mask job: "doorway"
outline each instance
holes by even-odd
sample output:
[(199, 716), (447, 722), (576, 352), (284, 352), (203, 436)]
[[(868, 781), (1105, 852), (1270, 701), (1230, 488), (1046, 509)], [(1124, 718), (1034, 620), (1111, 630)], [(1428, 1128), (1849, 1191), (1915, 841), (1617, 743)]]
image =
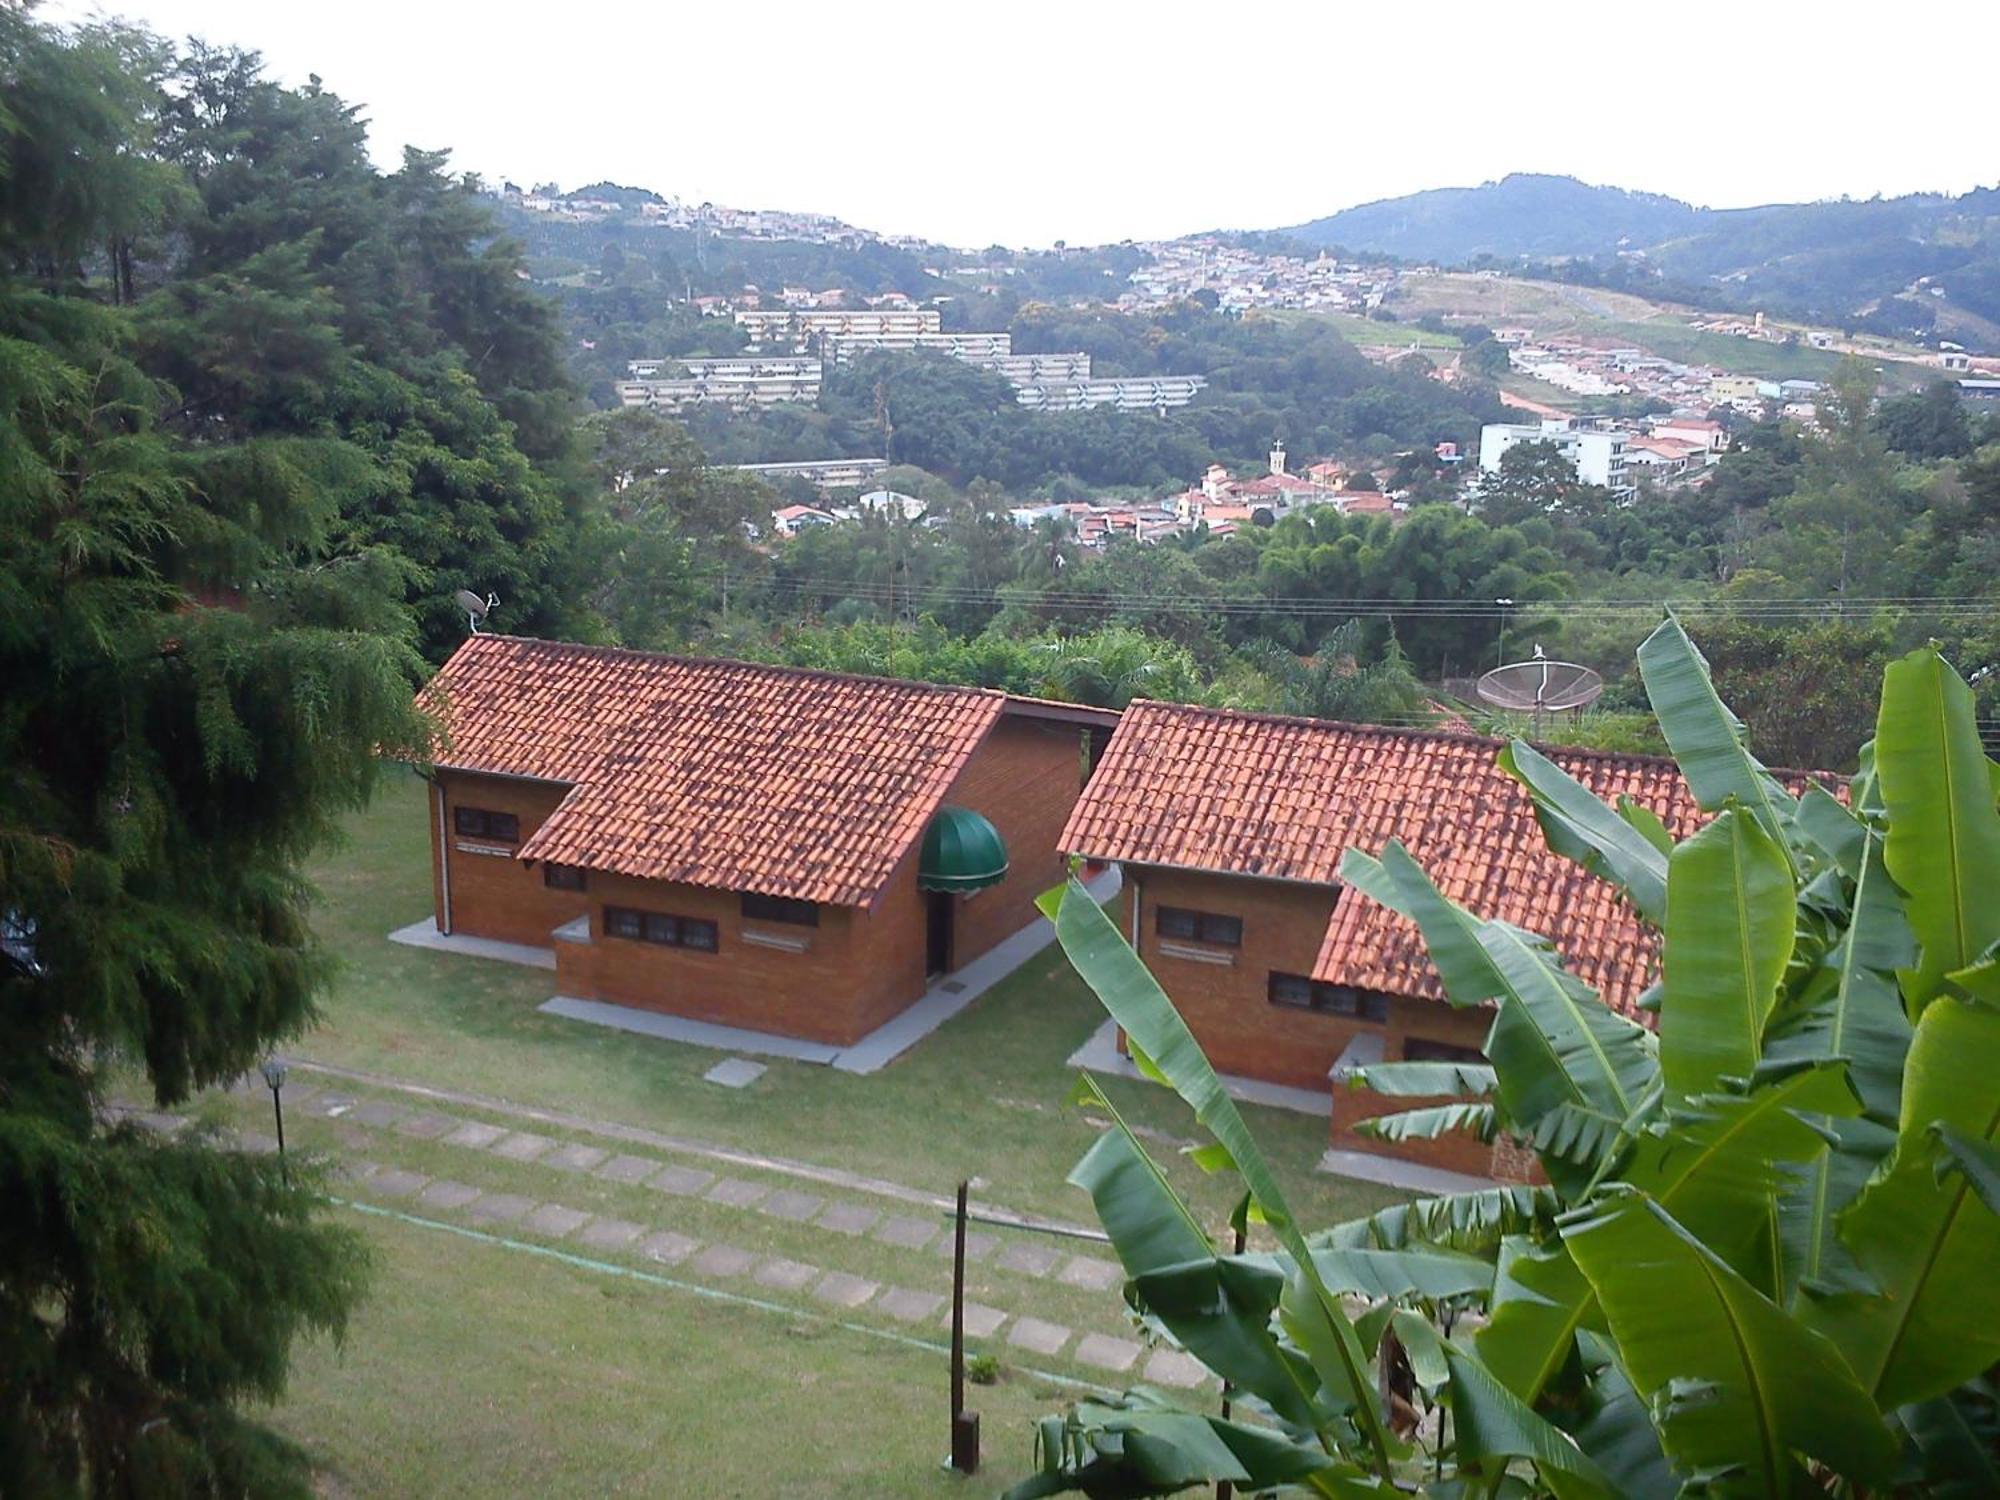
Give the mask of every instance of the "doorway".
[(948, 892), (930, 891), (926, 893), (926, 977), (935, 977), (948, 972), (951, 966), (952, 931), (954, 899)]

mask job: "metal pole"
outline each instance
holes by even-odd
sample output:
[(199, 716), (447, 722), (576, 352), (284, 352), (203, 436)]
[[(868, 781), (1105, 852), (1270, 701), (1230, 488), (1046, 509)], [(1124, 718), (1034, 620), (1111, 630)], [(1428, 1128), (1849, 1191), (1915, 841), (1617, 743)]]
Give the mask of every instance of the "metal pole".
[[(1246, 1239), (1244, 1227), (1239, 1224), (1233, 1228), (1233, 1255), (1244, 1254)], [(1231, 1416), (1231, 1386), (1226, 1380), (1222, 1386), (1221, 1418), (1226, 1421)], [(1233, 1483), (1228, 1480), (1220, 1480), (1216, 1487), (1216, 1500), (1232, 1500), (1234, 1492)]]
[(951, 1467), (964, 1475), (976, 1472), (979, 1461), (979, 1427), (977, 1414), (967, 1413), (964, 1408), (964, 1278), (968, 1183), (962, 1179), (957, 1190), (954, 1235), (954, 1268), (951, 1345)]
[(272, 1086), (278, 1152), (281, 1170), (281, 1180), (288, 1189), (289, 1183), (288, 1164), (286, 1158), (281, 1099), (281, 1084)]

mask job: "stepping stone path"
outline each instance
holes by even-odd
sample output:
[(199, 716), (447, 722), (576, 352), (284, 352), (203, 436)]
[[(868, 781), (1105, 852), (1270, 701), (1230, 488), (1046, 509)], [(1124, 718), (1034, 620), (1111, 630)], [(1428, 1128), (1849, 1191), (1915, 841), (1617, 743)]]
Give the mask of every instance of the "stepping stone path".
[(715, 1180), (713, 1174), (699, 1169), (669, 1164), (648, 1180), (645, 1185), (663, 1192), (684, 1196), (692, 1196), (700, 1193)]
[(378, 1171), (369, 1178), (370, 1191), (381, 1196), (392, 1197), (407, 1197), (425, 1186), (429, 1180), (425, 1175), (402, 1169), (391, 1168)]
[[(994, 1236), (968, 1230), (965, 1236), (965, 1258), (968, 1262), (983, 1261), (999, 1247), (1000, 1241)], [(948, 1259), (954, 1255), (954, 1233), (946, 1233), (938, 1240), (937, 1250)]]
[(1061, 1253), (1046, 1246), (1027, 1242), (1017, 1242), (1003, 1248), (994, 1261), (996, 1267), (1036, 1277), (1045, 1277), (1059, 1265), (1063, 1258)]
[(1130, 1368), (1143, 1350), (1137, 1342), (1095, 1333), (1083, 1335), (1075, 1348), (1074, 1357), (1080, 1362), (1111, 1371), (1121, 1372)]
[(595, 1220), (578, 1232), (577, 1242), (595, 1249), (609, 1250), (622, 1248), (630, 1244), (644, 1232), (644, 1227), (633, 1222), (615, 1218), (601, 1218)]
[(869, 1301), (879, 1289), (879, 1283), (843, 1272), (830, 1272), (813, 1290), (813, 1295), (821, 1300), (843, 1308), (857, 1308)]
[(1170, 1349), (1159, 1349), (1152, 1354), (1145, 1365), (1144, 1379), (1150, 1383), (1191, 1389), (1209, 1380), (1209, 1373), (1205, 1367), (1184, 1352)]
[(765, 1064), (742, 1058), (731, 1058), (718, 1063), (704, 1074), (705, 1080), (728, 1088), (737, 1089), (743, 1088), (754, 1082), (768, 1070)]
[(755, 1270), (754, 1279), (761, 1284), (784, 1290), (795, 1291), (803, 1288), (820, 1274), (820, 1268), (801, 1262), (775, 1257), (764, 1262)]
[(766, 1185), (730, 1177), (724, 1177), (706, 1195), (708, 1200), (736, 1207), (748, 1207), (762, 1200), (771, 1191)]
[(337, 1170), (337, 1176), (342, 1180), (349, 1183), (358, 1184), (366, 1182), (382, 1171), (380, 1164), (361, 1159), (350, 1159), (341, 1163)]
[(526, 1215), (523, 1220), (523, 1227), (537, 1234), (559, 1239), (573, 1232), (591, 1220), (592, 1214), (559, 1204), (543, 1204)]
[(1092, 1257), (1076, 1256), (1069, 1259), (1057, 1274), (1057, 1279), (1067, 1285), (1092, 1290), (1107, 1290), (1121, 1285), (1124, 1280), (1123, 1268), (1119, 1263)]
[(565, 1143), (541, 1158), (540, 1164), (565, 1171), (580, 1172), (590, 1172), (606, 1159), (609, 1153), (603, 1149), (578, 1143)]
[(945, 1302), (944, 1295), (891, 1286), (882, 1293), (876, 1304), (880, 1310), (904, 1322), (919, 1322), (931, 1317)]
[(348, 1114), (359, 1102), (354, 1096), (336, 1093), (325, 1093), (312, 1102), (311, 1109), (313, 1113), (332, 1118), (342, 1117)]
[(859, 1204), (847, 1203), (836, 1203), (827, 1209), (817, 1221), (820, 1226), (848, 1235), (860, 1235), (872, 1227), (882, 1217), (879, 1211)]
[(1067, 1326), (1025, 1316), (1016, 1319), (1007, 1336), (1009, 1343), (1043, 1355), (1054, 1355), (1069, 1340), (1072, 1330)]
[(751, 1252), (725, 1244), (717, 1244), (700, 1253), (692, 1263), (693, 1269), (703, 1275), (721, 1277), (743, 1275), (757, 1259)]
[(700, 1248), (698, 1241), (683, 1235), (669, 1231), (661, 1231), (642, 1240), (634, 1247), (636, 1253), (647, 1259), (664, 1264), (678, 1264)]
[(497, 1156), (511, 1160), (525, 1162), (536, 1161), (553, 1147), (556, 1143), (548, 1137), (529, 1132), (517, 1131), (504, 1136), (489, 1148)]
[[(419, 1113), (400, 1120), (395, 1127), (399, 1132), (421, 1138), (434, 1139), (442, 1136), (455, 1127), (459, 1122), (448, 1116), (429, 1113)], [(355, 1118), (362, 1119), (362, 1111), (370, 1107), (365, 1105), (355, 1111)]]
[(489, 1147), (508, 1132), (505, 1127), (482, 1122), (466, 1122), (442, 1137), (445, 1144), (474, 1149), (483, 1149)]
[(630, 1155), (616, 1155), (594, 1169), (594, 1175), (609, 1181), (625, 1183), (637, 1182), (651, 1175), (660, 1164), (653, 1159)]
[(406, 1112), (402, 1107), (387, 1101), (369, 1100), (356, 1104), (344, 1113), (344, 1117), (371, 1127), (389, 1127), (402, 1119)]
[[(1007, 1314), (1003, 1311), (968, 1299), (963, 1306), (964, 1329), (968, 1336), (983, 1338), (995, 1333), (1006, 1320)], [(942, 1321), (946, 1327), (950, 1327), (951, 1317), (948, 1309)]]
[(812, 1194), (790, 1190), (781, 1190), (773, 1193), (759, 1205), (761, 1211), (775, 1217), (793, 1222), (803, 1222), (809, 1219), (824, 1206), (825, 1200)]
[(498, 1223), (510, 1223), (523, 1217), (536, 1204), (534, 1199), (518, 1194), (501, 1193), (483, 1195), (468, 1208), (468, 1215), (475, 1220)]
[(446, 1179), (441, 1179), (433, 1182), (419, 1194), (418, 1201), (428, 1207), (447, 1210), (465, 1207), (480, 1195), (481, 1189), (468, 1184)]
[(890, 1216), (877, 1225), (873, 1232), (874, 1238), (889, 1245), (912, 1249), (922, 1249), (938, 1233), (938, 1226), (934, 1221), (898, 1216)]

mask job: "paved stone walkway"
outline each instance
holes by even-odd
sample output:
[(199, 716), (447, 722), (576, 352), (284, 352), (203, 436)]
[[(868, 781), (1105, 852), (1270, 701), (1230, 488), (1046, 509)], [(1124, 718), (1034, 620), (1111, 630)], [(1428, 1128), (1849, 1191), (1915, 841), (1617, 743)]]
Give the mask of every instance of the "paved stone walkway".
[[(376, 1131), (389, 1149), (397, 1136), (440, 1143), (468, 1153), (548, 1169), (550, 1202), (522, 1192), (489, 1192), (447, 1176), (433, 1179), (385, 1161), (351, 1160), (341, 1170), (361, 1195), (488, 1228), (677, 1268), (681, 1274), (809, 1300), (836, 1311), (878, 1316), (937, 1334), (950, 1326), (948, 1296), (934, 1288), (901, 1286), (819, 1266), (794, 1254), (766, 1255), (723, 1241), (698, 1239), (670, 1226), (596, 1214), (561, 1201), (563, 1183), (585, 1173), (611, 1184), (644, 1186), (659, 1193), (662, 1215), (672, 1218), (674, 1202), (698, 1197), (725, 1210), (779, 1220), (825, 1237), (831, 1258), (841, 1259), (838, 1240), (870, 1239), (901, 1250), (926, 1251), (948, 1262), (954, 1242), (943, 1217), (884, 1211), (874, 1203), (714, 1172), (637, 1150), (619, 1151), (445, 1113), (432, 1093), (411, 1103), (310, 1088), (288, 1091), (287, 1106)], [(964, 1321), (969, 1338), (998, 1341), (1038, 1359), (1066, 1358), (1095, 1371), (1186, 1389), (1213, 1382), (1205, 1368), (1180, 1352), (1035, 1316), (1044, 1283), (1107, 1294), (1106, 1317), (1118, 1312), (1108, 1295), (1123, 1282), (1122, 1268), (1094, 1245), (1075, 1252), (1062, 1240), (1015, 1233), (967, 1230), (966, 1259), (987, 1269), (989, 1285), (1005, 1283), (1011, 1308), (967, 1300)], [(815, 1171), (814, 1185), (922, 1202), (926, 1195), (846, 1174)], [(721, 1158), (770, 1171), (761, 1159), (723, 1154)]]

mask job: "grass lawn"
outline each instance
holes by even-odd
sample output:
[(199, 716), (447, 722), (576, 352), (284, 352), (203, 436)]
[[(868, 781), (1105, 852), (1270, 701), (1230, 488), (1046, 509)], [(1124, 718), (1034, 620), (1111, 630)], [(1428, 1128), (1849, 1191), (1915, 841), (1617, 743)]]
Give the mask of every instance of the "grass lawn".
[[(993, 1494), (1024, 1473), (1031, 1452), (1028, 1418), (1060, 1406), (1064, 1392), (1022, 1373), (978, 1394), (993, 1477), (964, 1487), (937, 1473), (944, 1367), (939, 1353), (837, 1328), (823, 1315), (764, 1312), (391, 1218), (342, 1209), (378, 1246), (381, 1274), (344, 1350), (309, 1349), (275, 1421), (313, 1449), (339, 1493)], [(987, 1202), (1088, 1224), (1089, 1200), (1062, 1180), (1099, 1127), (1065, 1102), (1074, 1077), (1064, 1060), (1103, 1021), (1102, 1011), (1053, 947), (883, 1072), (868, 1078), (777, 1060), (751, 1088), (732, 1092), (701, 1080), (717, 1053), (542, 1015), (551, 973), (390, 944), (385, 933), (427, 914), (430, 897), (425, 786), (400, 770), (315, 873), (323, 898), (316, 926), (345, 963), (318, 1026), (290, 1049), (297, 1056), (762, 1154), (846, 1169), (944, 1195), (964, 1176)], [(661, 1204), (654, 1191), (585, 1177), (555, 1184), (546, 1169), (288, 1110), (288, 1136), (297, 1147), (376, 1157), (416, 1171), (643, 1221)], [(916, 1288), (949, 1282), (935, 1254), (894, 1249), (693, 1201), (675, 1209), (695, 1236)], [(1245, 1106), (1309, 1226), (1364, 1214), (1400, 1195), (1313, 1172), (1327, 1138), (1325, 1119)], [(1220, 1226), (1233, 1195), (1173, 1150), (1195, 1133), (1188, 1110), (1163, 1089), (1110, 1079), (1104, 1086), (1133, 1125), (1156, 1135), (1163, 1168), (1201, 1213)], [(1119, 1295), (1054, 1285), (1026, 1294), (1011, 1273), (980, 1267), (970, 1293), (1016, 1308), (1031, 1294), (1041, 1315), (1115, 1334), (1123, 1324)], [(262, 1129), (269, 1102), (259, 1092), (210, 1104)]]
[(1369, 346), (1388, 345), (1407, 347), (1413, 344), (1425, 349), (1458, 349), (1463, 341), (1451, 332), (1436, 332), (1417, 326), (1414, 321), (1383, 322), (1344, 312), (1310, 310), (1298, 316), (1326, 323), (1338, 330), (1350, 343)]

